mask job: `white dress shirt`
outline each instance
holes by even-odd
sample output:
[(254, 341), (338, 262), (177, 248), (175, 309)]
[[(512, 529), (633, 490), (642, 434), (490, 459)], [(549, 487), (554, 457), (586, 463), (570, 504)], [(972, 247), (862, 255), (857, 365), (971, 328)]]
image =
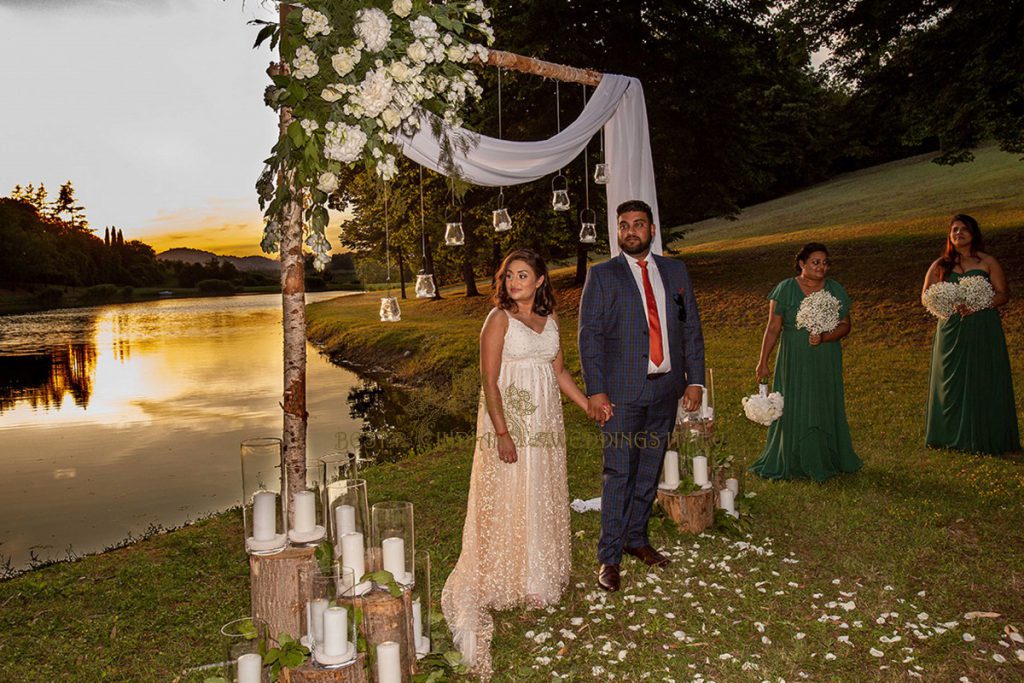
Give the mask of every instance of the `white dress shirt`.
[[(670, 350), (668, 339), (666, 309), (666, 296), (664, 286), (656, 264), (650, 253), (645, 260), (650, 281), (659, 317), (662, 341), (663, 359), (661, 365), (655, 365), (649, 356), (648, 373), (665, 373), (671, 371)], [(626, 259), (640, 293), (644, 308), (644, 316), (647, 320), (647, 301), (642, 272), (637, 258), (624, 253)]]

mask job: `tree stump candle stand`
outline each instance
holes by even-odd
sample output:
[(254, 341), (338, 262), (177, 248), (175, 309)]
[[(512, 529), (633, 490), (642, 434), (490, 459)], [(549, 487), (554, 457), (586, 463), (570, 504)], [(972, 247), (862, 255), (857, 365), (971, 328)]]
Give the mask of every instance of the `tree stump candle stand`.
[(268, 627), (268, 636), (274, 643), (281, 632), (297, 637), (301, 634), (301, 613), (304, 608), (306, 596), (301, 594), (298, 578), (300, 567), (316, 567), (315, 547), (298, 548), (290, 548), (272, 555), (250, 555), (250, 568), (252, 617), (264, 621)]
[(716, 498), (716, 493), (712, 487), (698, 491), (687, 493), (677, 491), (657, 490), (657, 500), (667, 514), (677, 525), (680, 531), (688, 533), (699, 534), (713, 525), (715, 512)]
[(279, 679), (280, 683), (367, 683), (366, 664), (366, 653), (359, 653), (355, 661), (346, 666), (336, 669), (328, 669), (320, 668), (309, 662), (294, 668), (283, 668)]
[[(410, 683), (416, 668), (416, 652), (413, 629), (412, 589), (403, 589), (399, 597), (393, 597), (389, 591), (376, 588), (365, 595), (346, 600), (362, 612), (366, 640), (368, 649), (375, 649), (379, 644), (390, 641), (398, 643), (401, 655), (402, 683)], [(376, 676), (375, 671), (370, 677), (375, 680)]]

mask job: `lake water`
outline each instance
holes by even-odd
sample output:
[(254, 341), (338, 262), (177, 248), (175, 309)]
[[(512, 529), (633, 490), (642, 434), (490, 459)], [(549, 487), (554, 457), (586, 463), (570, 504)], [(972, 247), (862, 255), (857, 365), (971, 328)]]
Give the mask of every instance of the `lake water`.
[[(0, 496), (0, 570), (6, 560), (15, 568), (25, 568), (33, 557), (44, 560), (94, 552), (155, 525), (170, 527), (237, 504), (241, 494), (239, 444), (245, 438), (281, 435), (282, 344), (280, 295), (265, 295), (158, 301), (0, 317), (0, 462), (4, 476)], [(350, 371), (333, 365), (307, 346), (308, 458), (314, 460), (337, 446), (352, 451), (365, 424), (351, 415), (349, 400), (376, 391)], [(332, 298), (338, 293), (307, 294), (307, 303)]]

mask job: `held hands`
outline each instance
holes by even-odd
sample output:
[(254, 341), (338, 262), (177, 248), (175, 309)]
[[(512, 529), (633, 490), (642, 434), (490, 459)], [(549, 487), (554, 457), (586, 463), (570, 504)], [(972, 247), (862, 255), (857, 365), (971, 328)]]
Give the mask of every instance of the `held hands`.
[(613, 415), (613, 405), (610, 401), (608, 395), (604, 393), (600, 393), (588, 397), (588, 405), (586, 411), (589, 418), (598, 422), (599, 426), (604, 426)]
[(820, 344), (823, 340), (823, 335), (819, 333), (815, 334), (809, 334), (809, 342), (811, 346), (816, 346)]

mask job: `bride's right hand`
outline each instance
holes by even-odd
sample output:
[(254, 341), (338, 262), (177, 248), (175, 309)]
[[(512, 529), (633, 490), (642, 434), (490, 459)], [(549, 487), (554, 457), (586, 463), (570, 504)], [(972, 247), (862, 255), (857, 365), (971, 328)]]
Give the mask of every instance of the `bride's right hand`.
[(507, 433), (498, 437), (497, 447), (499, 459), (506, 463), (513, 463), (517, 462), (517, 454), (514, 442), (510, 435)]

